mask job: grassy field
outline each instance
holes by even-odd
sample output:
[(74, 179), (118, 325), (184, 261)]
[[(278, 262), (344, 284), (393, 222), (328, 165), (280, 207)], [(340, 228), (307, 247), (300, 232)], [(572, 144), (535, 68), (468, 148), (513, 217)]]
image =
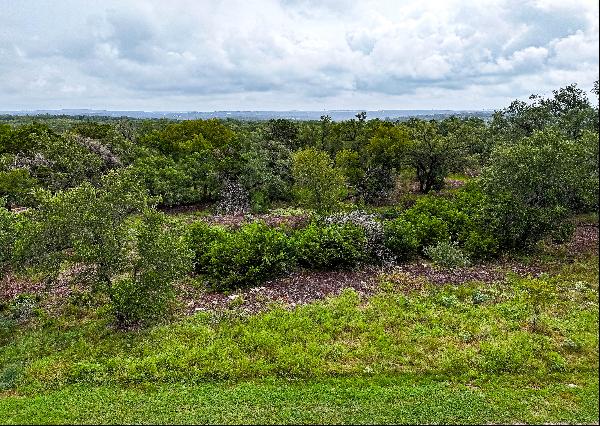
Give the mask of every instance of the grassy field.
[(553, 264), (551, 273), (534, 279), (511, 276), (496, 284), (474, 283), (437, 286), (400, 274), (383, 276), (378, 294), (366, 299), (349, 289), (337, 297), (287, 310), (280, 306), (252, 316), (236, 308), (217, 314), (202, 313), (145, 330), (119, 331), (112, 329), (105, 314), (74, 299), (63, 315), (56, 317), (37, 312), (25, 324), (3, 320), (0, 338), (0, 423), (478, 423), (597, 423), (598, 415), (598, 256), (583, 256), (573, 261), (546, 255), (542, 261)]
[[(240, 423), (365, 423), (535, 423), (595, 423), (598, 418), (598, 378), (591, 376), (557, 375), (545, 383), (523, 386), (519, 377), (497, 378), (476, 383), (461, 383), (407, 375), (390, 376), (367, 376), (303, 381), (268, 379), (230, 383), (226, 382), (198, 384), (146, 385), (122, 388), (111, 386), (91, 387), (76, 385), (30, 397), (7, 397), (0, 404), (0, 417), (3, 423), (17, 424), (28, 423)], [(573, 378), (579, 384), (571, 388)]]

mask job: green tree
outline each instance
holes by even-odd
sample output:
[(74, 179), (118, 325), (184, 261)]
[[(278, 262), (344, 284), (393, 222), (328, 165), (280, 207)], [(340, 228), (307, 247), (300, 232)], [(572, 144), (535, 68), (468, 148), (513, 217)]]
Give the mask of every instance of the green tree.
[(407, 163), (415, 169), (420, 191), (424, 193), (428, 193), (432, 190), (438, 190), (442, 188), (444, 184), (444, 179), (455, 165), (457, 161), (464, 155), (465, 147), (464, 141), (459, 138), (441, 135), (439, 131), (438, 124), (432, 121), (428, 122), (420, 120), (414, 120), (409, 123), (411, 139), (406, 152)]
[(299, 203), (304, 206), (309, 208), (313, 208), (319, 211), (330, 211), (343, 199), (347, 192), (344, 176), (341, 171), (333, 167), (331, 159), (326, 152), (317, 150), (313, 148), (303, 149), (292, 154), (292, 174), (294, 182), (293, 190)]
[(550, 234), (562, 233), (565, 229), (567, 216), (582, 199), (594, 199), (597, 206), (598, 169), (590, 162), (581, 161), (591, 155), (582, 144), (565, 138), (562, 132), (552, 129), (547, 129), (536, 133), (515, 143), (496, 147), (492, 153), (490, 165), (484, 168), (482, 175), (482, 187), (486, 200), (484, 204), (488, 223), (504, 247), (517, 248), (528, 246)]
[(182, 232), (178, 232), (164, 214), (151, 210), (146, 210), (139, 220), (135, 221), (122, 248), (122, 252), (127, 260), (119, 275), (113, 276), (108, 292), (110, 299), (110, 307), (117, 323), (121, 326), (143, 324), (160, 320), (167, 313), (175, 298), (174, 281), (183, 277), (191, 270), (194, 253), (186, 244)]

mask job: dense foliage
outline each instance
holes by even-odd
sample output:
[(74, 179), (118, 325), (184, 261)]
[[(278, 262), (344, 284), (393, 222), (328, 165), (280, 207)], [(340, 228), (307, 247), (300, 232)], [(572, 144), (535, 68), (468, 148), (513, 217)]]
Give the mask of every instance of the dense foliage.
[[(24, 273), (49, 286), (66, 282), (79, 283), (107, 302), (116, 324), (124, 327), (156, 320), (169, 310), (178, 280), (191, 274), (216, 289), (225, 290), (254, 285), (298, 268), (335, 269), (402, 261), (415, 256), (427, 256), (439, 264), (458, 266), (530, 246), (547, 237), (565, 240), (571, 230), (570, 215), (598, 210), (598, 110), (575, 85), (555, 91), (550, 99), (532, 96), (529, 102), (516, 101), (486, 122), (480, 119), (451, 117), (440, 121), (412, 119), (402, 122), (367, 120), (364, 112), (350, 120), (335, 122), (325, 115), (318, 121), (298, 122), (280, 119), (263, 122), (204, 120), (62, 120), (0, 125), (0, 271), (4, 274)], [(267, 212), (274, 206), (300, 206), (308, 217), (308, 225), (293, 230), (257, 222), (243, 225), (239, 230), (210, 225), (195, 218), (190, 223), (158, 213), (156, 209), (181, 208), (191, 205), (200, 206), (217, 214), (232, 215)], [(461, 189), (447, 188), (449, 182), (469, 180)]]

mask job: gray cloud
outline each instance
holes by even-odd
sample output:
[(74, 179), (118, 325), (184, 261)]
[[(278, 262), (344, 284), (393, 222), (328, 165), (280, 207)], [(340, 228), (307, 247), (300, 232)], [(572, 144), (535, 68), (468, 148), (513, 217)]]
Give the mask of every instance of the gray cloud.
[(542, 92), (576, 81), (589, 87), (598, 74), (598, 5), (594, 2), (525, 1), (455, 2), (340, 1), (320, 2), (309, 0), (201, 2), (180, 0), (168, 2), (129, 1), (64, 2), (0, 0), (0, 39), (0, 109), (79, 107), (148, 109), (182, 109), (359, 108), (470, 108), (497, 107), (531, 92)]

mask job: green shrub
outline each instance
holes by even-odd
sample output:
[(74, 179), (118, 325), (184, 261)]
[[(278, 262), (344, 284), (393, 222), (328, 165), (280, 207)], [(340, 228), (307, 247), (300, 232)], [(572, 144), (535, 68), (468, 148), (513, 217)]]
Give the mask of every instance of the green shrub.
[[(429, 221), (434, 229), (439, 228), (431, 218), (436, 218), (440, 221), (443, 222), (449, 236), (454, 240), (459, 241), (463, 241), (468, 233), (473, 227), (472, 220), (466, 212), (460, 209), (455, 201), (437, 196), (428, 196), (421, 198), (409, 209), (405, 212), (404, 217), (416, 225), (420, 222), (423, 222), (423, 228), (426, 229)], [(437, 239), (433, 240), (429, 238), (422, 242), (423, 246), (435, 243), (441, 239), (442, 235), (439, 235)], [(428, 216), (429, 220), (423, 219), (423, 216)], [(427, 231), (423, 234), (427, 236)]]
[(417, 251), (419, 245), (419, 241), (414, 225), (402, 218), (396, 218), (398, 219), (388, 221), (384, 223), (384, 246), (400, 260), (407, 259)]
[(226, 238), (227, 234), (226, 229), (220, 226), (210, 225), (203, 221), (196, 221), (188, 226), (185, 238), (189, 248), (194, 252), (194, 264), (196, 272), (201, 273), (206, 272), (206, 268), (210, 258), (208, 251), (211, 244), (216, 241), (221, 241)]
[(468, 266), (470, 262), (467, 255), (458, 247), (458, 242), (441, 241), (434, 245), (427, 246), (424, 250), (425, 255), (429, 257), (435, 265), (451, 268)]
[(478, 259), (488, 259), (497, 256), (499, 252), (499, 241), (492, 235), (475, 230), (469, 233), (464, 244), (464, 250), (468, 253), (471, 258)]
[(272, 229), (260, 221), (242, 226), (238, 231), (227, 233), (209, 244), (207, 255), (201, 257), (206, 260), (203, 266), (209, 283), (216, 289), (223, 290), (249, 286), (259, 284), (288, 270), (294, 265), (294, 258), (289, 236), (280, 229)]
[(407, 214), (403, 215), (403, 219), (412, 225), (414, 229), (419, 248), (422, 248), (434, 244), (440, 241), (450, 240), (450, 234), (447, 223), (440, 218), (423, 213), (417, 213), (412, 211)]
[(296, 232), (294, 240), (295, 251), (300, 265), (313, 269), (334, 269), (351, 267), (366, 259), (367, 253), (366, 247), (367, 239), (363, 229), (351, 223), (347, 223), (343, 225), (332, 224), (323, 226), (313, 222), (307, 227)]
[(149, 211), (144, 214), (138, 223), (133, 226), (133, 236), (126, 250), (128, 261), (127, 274), (114, 280), (109, 291), (111, 310), (119, 326), (127, 326), (152, 322), (158, 320), (167, 313), (170, 305), (173, 301), (175, 294), (173, 282), (182, 277), (191, 270), (193, 254), (184, 241), (173, 229), (168, 229), (165, 215), (154, 211)]
[(12, 363), (3, 367), (0, 371), (0, 391), (7, 390), (13, 388), (17, 384), (18, 380), (23, 373), (23, 366), (19, 363)]

